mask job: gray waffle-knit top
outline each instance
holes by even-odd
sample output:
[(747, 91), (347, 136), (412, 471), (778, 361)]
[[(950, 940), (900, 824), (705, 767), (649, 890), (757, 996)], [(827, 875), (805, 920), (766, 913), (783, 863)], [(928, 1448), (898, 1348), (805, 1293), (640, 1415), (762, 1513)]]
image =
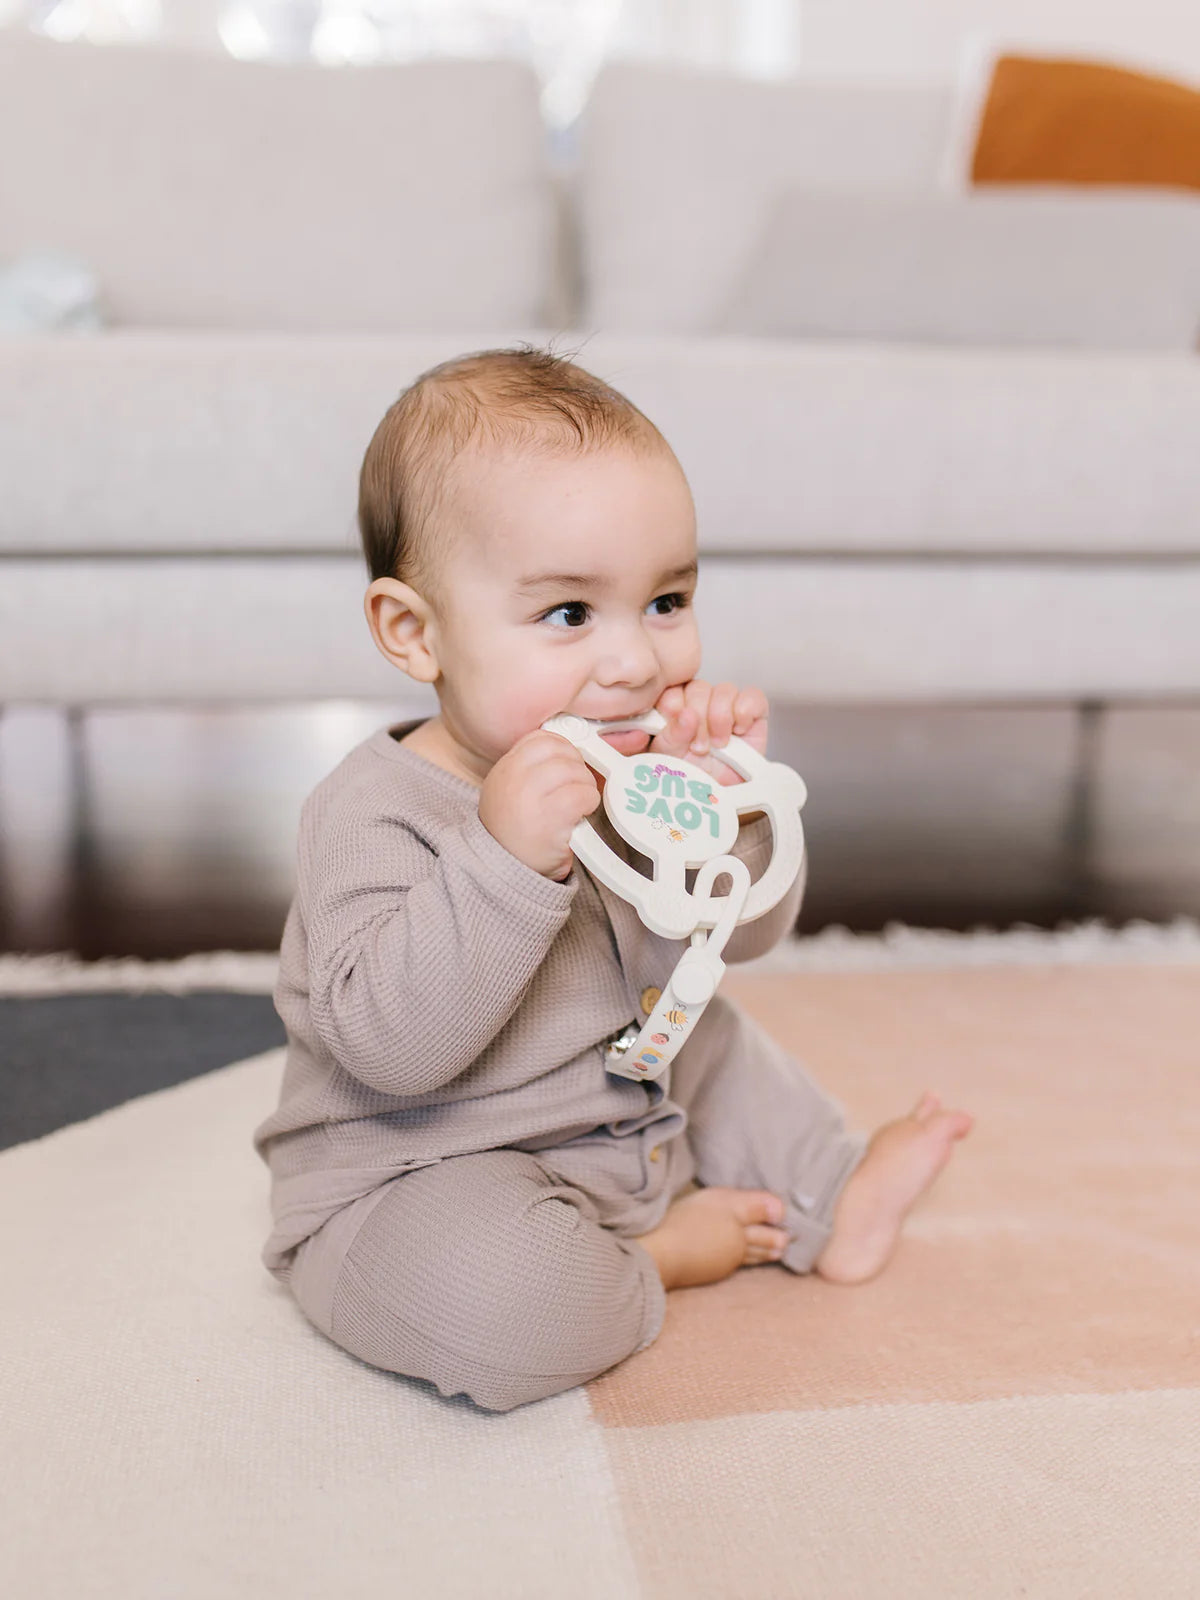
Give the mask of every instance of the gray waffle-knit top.
[[(402, 1173), (450, 1156), (521, 1143), (523, 1149), (548, 1148), (602, 1127), (618, 1138), (674, 1112), (666, 1076), (657, 1083), (632, 1081), (606, 1072), (605, 1049), (628, 1024), (644, 1022), (643, 993), (664, 987), (687, 941), (665, 940), (646, 928), (633, 908), (575, 862), (565, 882), (552, 881), (518, 859), (487, 830), (478, 815), (479, 788), (399, 743), (419, 722), (380, 728), (348, 754), (305, 800), (299, 822), (295, 893), (284, 928), (274, 1001), (287, 1033), (286, 1058), (278, 1107), (254, 1132), (253, 1145), (271, 1169), (274, 1228), (263, 1250), (264, 1263), (278, 1273), (296, 1247), (339, 1209)], [(803, 869), (777, 907), (733, 932), (722, 955), (726, 963), (752, 959), (773, 947), (795, 921), (803, 889)], [(771, 856), (771, 828), (766, 817), (743, 825), (734, 850), (757, 880)], [(649, 865), (616, 833), (601, 804), (590, 819), (623, 860)]]

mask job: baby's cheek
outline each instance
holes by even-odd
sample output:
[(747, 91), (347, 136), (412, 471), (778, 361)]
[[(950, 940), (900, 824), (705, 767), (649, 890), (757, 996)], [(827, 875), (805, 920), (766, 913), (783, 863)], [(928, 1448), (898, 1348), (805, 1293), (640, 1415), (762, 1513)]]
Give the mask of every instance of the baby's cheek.
[(673, 677), (678, 682), (689, 682), (699, 675), (701, 664), (701, 643), (698, 625), (694, 611), (690, 609), (688, 624), (679, 630), (674, 639), (675, 653)]
[(500, 716), (504, 727), (514, 743), (528, 733), (539, 729), (547, 720), (564, 712), (567, 702), (557, 693), (539, 687), (518, 695), (506, 696)]

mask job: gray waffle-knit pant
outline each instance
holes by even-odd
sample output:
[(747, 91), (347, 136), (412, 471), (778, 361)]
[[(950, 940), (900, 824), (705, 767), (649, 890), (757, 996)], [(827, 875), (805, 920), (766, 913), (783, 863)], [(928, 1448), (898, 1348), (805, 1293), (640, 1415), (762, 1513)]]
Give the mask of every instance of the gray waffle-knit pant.
[(305, 1316), (338, 1345), (371, 1365), (433, 1383), (444, 1396), (462, 1393), (486, 1410), (505, 1411), (583, 1383), (652, 1343), (661, 1331), (667, 1298), (655, 1262), (636, 1237), (658, 1225), (675, 1195), (690, 1184), (768, 1189), (784, 1199), (791, 1241), (781, 1263), (796, 1273), (808, 1272), (829, 1235), (835, 1200), (863, 1154), (864, 1140), (846, 1129), (842, 1110), (752, 1018), (718, 993), (673, 1064), (669, 1109), (660, 1120), (620, 1138), (604, 1128), (548, 1149), (506, 1147), (455, 1156), (399, 1176), (337, 1213), (297, 1250), (288, 1282)]

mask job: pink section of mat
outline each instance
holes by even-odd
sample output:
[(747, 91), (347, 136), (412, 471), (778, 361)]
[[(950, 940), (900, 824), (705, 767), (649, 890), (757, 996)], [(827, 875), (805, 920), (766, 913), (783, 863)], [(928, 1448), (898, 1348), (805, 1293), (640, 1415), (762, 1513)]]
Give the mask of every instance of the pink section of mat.
[(1200, 971), (1182, 966), (1024, 968), (824, 974), (728, 975), (726, 988), (842, 1099), (856, 1124), (869, 1128), (910, 1108), (925, 1087), (975, 1114), (978, 1122), (936, 1187), (914, 1211), (897, 1254), (880, 1278), (853, 1289), (795, 1277), (776, 1265), (746, 1268), (719, 1284), (671, 1293), (664, 1331), (654, 1345), (589, 1385), (595, 1415), (609, 1427), (624, 1428), (792, 1409), (1200, 1387), (1200, 1194)]

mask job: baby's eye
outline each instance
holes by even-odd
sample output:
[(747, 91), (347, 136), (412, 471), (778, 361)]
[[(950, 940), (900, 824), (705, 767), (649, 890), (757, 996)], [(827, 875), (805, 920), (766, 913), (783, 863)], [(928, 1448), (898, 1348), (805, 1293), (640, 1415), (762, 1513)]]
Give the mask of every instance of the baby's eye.
[(561, 604), (543, 615), (541, 621), (547, 621), (561, 613), (570, 613), (572, 619), (567, 622), (566, 626), (570, 628), (582, 626), (587, 619), (589, 608), (585, 602), (574, 601)]
[[(565, 627), (576, 628), (583, 626), (588, 619), (591, 609), (586, 602), (574, 601), (563, 603), (542, 615), (540, 621), (549, 621), (561, 614), (565, 614)], [(654, 608), (652, 613), (661, 616), (670, 615), (675, 611), (684, 607), (689, 603), (689, 597), (682, 593), (667, 593), (659, 596), (649, 603), (648, 609)]]

